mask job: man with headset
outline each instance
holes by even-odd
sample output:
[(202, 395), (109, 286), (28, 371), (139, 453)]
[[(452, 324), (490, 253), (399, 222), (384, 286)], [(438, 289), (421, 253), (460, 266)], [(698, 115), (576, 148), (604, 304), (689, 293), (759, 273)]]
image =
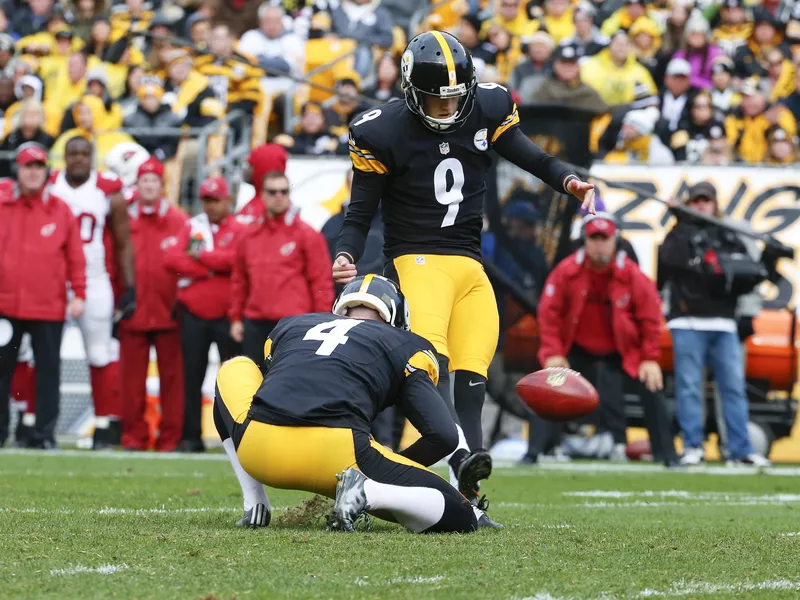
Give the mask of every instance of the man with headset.
[[(83, 315), (86, 292), (86, 264), (78, 225), (68, 205), (50, 192), (48, 187), (47, 150), (35, 143), (20, 145), (15, 158), (17, 177), (0, 179), (0, 446), (5, 442), (8, 432), (10, 387), (23, 334), (29, 332), (36, 366), (36, 418), (30, 446), (44, 449), (55, 448), (55, 429), (59, 412), (60, 351), (65, 313), (76, 319)], [(75, 297), (67, 304), (67, 286), (68, 282)]]
[[(539, 306), (538, 319), (541, 341), (538, 359), (544, 367), (565, 367), (575, 369), (595, 384), (601, 396), (597, 427), (612, 443), (605, 454), (612, 458), (625, 459), (626, 429), (624, 406), (624, 385), (626, 377), (635, 380), (643, 403), (654, 456), (669, 464), (675, 464), (676, 458), (669, 428), (670, 421), (659, 393), (664, 385), (659, 365), (661, 329), (660, 301), (655, 285), (623, 251), (617, 249), (617, 226), (612, 214), (602, 212), (584, 217), (584, 246), (558, 264), (546, 280)], [(558, 436), (558, 430), (534, 419), (531, 429), (528, 462), (534, 462), (552, 435)]]

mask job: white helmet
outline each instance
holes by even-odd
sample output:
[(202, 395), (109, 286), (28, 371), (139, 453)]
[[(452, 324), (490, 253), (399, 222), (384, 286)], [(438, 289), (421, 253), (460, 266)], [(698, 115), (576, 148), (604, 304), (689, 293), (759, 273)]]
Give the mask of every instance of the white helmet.
[(137, 173), (139, 168), (151, 155), (139, 144), (132, 142), (123, 142), (113, 147), (106, 156), (105, 161), (107, 168), (116, 174), (126, 187), (134, 185), (137, 179)]

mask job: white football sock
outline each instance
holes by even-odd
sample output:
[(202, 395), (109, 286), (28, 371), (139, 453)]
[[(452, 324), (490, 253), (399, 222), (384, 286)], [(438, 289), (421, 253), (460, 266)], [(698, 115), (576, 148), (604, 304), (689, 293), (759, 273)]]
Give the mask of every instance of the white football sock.
[(424, 531), (439, 522), (444, 514), (445, 502), (443, 494), (436, 489), (421, 487), (406, 487), (380, 483), (367, 479), (364, 485), (365, 496), (370, 510), (385, 510), (392, 513), (399, 523), (403, 525), (410, 531), (416, 533)]
[(271, 512), (271, 506), (269, 500), (265, 492), (263, 484), (255, 479), (246, 472), (241, 465), (237, 456), (233, 441), (230, 437), (223, 441), (223, 446), (228, 456), (243, 493), (244, 503), (244, 510), (248, 511), (256, 504), (265, 504)]
[[(449, 462), (450, 458), (457, 452), (462, 449), (469, 452), (469, 447), (462, 429), (460, 425), (456, 424), (459, 439), (457, 448), (452, 453), (445, 457), (445, 460)], [(452, 467), (448, 465), (449, 476), (451, 485), (458, 490), (458, 478)]]

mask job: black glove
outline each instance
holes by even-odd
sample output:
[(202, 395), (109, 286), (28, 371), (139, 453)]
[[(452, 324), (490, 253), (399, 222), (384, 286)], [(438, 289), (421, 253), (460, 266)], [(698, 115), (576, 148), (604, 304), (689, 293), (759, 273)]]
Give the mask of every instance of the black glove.
[(131, 286), (125, 289), (125, 291), (117, 303), (118, 315), (116, 319), (118, 321), (130, 319), (134, 314), (136, 307), (136, 300), (135, 287)]
[(745, 341), (746, 339), (754, 334), (753, 319), (752, 317), (739, 317), (737, 320), (737, 324), (738, 334), (740, 341)]

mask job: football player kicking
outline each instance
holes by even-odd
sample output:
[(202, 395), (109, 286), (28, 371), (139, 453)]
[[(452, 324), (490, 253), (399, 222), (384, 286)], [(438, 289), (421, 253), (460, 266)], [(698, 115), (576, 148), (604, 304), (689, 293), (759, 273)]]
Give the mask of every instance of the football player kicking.
[[(493, 526), (489, 518), (442, 478), (426, 468), (455, 450), (458, 440), (456, 426), (445, 403), (437, 391), (438, 365), (431, 343), (408, 331), (408, 313), (405, 299), (394, 283), (380, 276), (368, 275), (355, 279), (342, 290), (331, 313), (317, 313), (281, 319), (266, 342), (264, 374), (252, 360), (239, 356), (224, 363), (218, 374), (213, 419), (243, 491), (245, 513), (238, 526), (267, 526), (272, 512), (262, 484), (285, 489), (301, 490), (336, 498), (328, 523), (328, 529), (353, 531), (355, 522), (367, 512), (403, 525), (412, 532), (471, 532), (482, 526)], [(369, 434), (372, 419), (391, 404), (399, 406), (423, 436), (398, 455), (374, 441)]]
[(401, 58), (401, 77), (406, 102), (393, 101), (358, 116), (351, 124), (349, 149), (354, 171), (349, 209), (338, 240), (332, 275), (337, 283), (348, 283), (356, 274), (356, 264), (362, 256), (368, 230), (380, 202), (385, 229), (386, 276), (398, 281), (410, 304), (411, 330), (429, 340), (437, 351), (440, 367), (439, 390), (451, 405), (448, 369), (454, 372), (454, 407), (461, 427), (459, 448), (450, 459), (452, 482), (475, 503), (479, 492), (478, 482), (491, 474), (491, 457), (483, 449), (481, 417), (488, 366), (495, 352), (500, 327), (494, 292), (481, 264), (481, 230), (486, 176), (491, 163), (490, 149), (542, 180), (556, 190), (576, 196), (587, 211), (594, 213), (594, 186), (581, 181), (571, 169), (533, 144), (520, 129), (518, 111), (507, 89), (497, 84), (477, 84), (471, 55), (456, 38), (444, 32), (432, 31), (413, 37)]

